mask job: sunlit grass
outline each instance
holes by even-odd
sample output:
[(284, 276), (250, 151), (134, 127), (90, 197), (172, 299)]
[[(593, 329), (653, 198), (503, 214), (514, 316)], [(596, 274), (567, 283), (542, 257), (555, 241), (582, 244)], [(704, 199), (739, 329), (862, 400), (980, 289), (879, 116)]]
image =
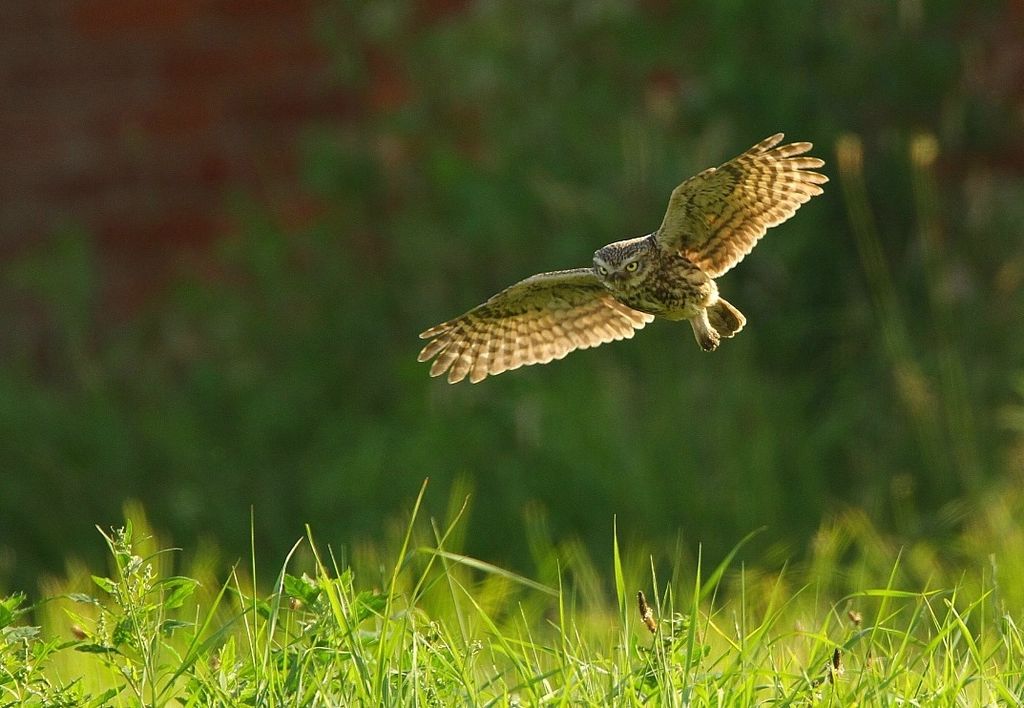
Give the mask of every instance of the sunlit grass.
[(8, 597), (0, 610), (3, 638), (0, 666), (0, 705), (569, 705), (671, 705), (832, 704), (1015, 705), (1024, 694), (1024, 637), (1020, 605), (1024, 583), (1019, 494), (996, 499), (963, 529), (960, 543), (944, 559), (922, 544), (902, 548), (877, 533), (865, 517), (854, 512), (822, 527), (807, 562), (773, 571), (740, 563), (746, 538), (726, 557), (710, 563), (705, 559), (665, 567), (637, 549), (623, 548), (612, 530), (613, 567), (595, 568), (574, 545), (549, 544), (555, 583), (541, 582), (466, 556), (453, 547), (464, 507), (455, 504), (445, 524), (417, 518), (423, 491), (390, 562), (349, 564), (309, 534), (294, 547), (275, 578), (252, 585), (251, 562), (241, 564), (220, 584), (198, 566), (202, 581), (174, 572), (171, 552), (158, 547), (142, 516), (101, 537), (110, 549), (111, 573), (65, 581), (55, 596), (28, 608), (22, 596)]

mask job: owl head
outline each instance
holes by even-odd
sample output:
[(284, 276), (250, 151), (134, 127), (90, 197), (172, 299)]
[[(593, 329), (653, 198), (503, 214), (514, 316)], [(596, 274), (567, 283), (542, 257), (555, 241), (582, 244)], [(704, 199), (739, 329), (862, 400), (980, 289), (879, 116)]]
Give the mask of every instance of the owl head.
[(593, 269), (596, 276), (606, 285), (613, 288), (618, 288), (642, 281), (647, 275), (646, 270), (650, 264), (650, 255), (653, 243), (648, 236), (608, 244), (595, 252), (593, 259)]

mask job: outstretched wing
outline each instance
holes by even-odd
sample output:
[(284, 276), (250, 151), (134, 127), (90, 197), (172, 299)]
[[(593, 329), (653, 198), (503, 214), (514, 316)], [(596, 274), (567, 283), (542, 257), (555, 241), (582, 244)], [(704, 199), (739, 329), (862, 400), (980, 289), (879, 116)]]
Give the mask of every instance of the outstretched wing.
[(578, 349), (593, 347), (611, 341), (631, 338), (635, 331), (654, 319), (653, 315), (637, 311), (615, 300), (589, 269), (582, 268), (535, 275), (507, 288), (480, 305), (459, 317), (431, 328), (420, 334), (420, 338), (432, 340), (419, 352), (418, 360), (422, 362), (436, 357), (430, 369), (430, 376), (438, 376), (448, 371), (448, 383), (460, 382), (468, 375), (473, 384), (493, 375), (525, 365), (550, 362)]
[(681, 253), (712, 277), (718, 277), (742, 260), (753, 248), (766, 231), (792, 217), (801, 205), (822, 192), (821, 185), (828, 181), (828, 177), (810, 170), (824, 166), (823, 160), (803, 155), (813, 147), (808, 141), (778, 146), (784, 136), (779, 133), (762, 141), (744, 153), (716, 168), (710, 168), (681, 183), (673, 192), (662, 224), (656, 236), (661, 248)]

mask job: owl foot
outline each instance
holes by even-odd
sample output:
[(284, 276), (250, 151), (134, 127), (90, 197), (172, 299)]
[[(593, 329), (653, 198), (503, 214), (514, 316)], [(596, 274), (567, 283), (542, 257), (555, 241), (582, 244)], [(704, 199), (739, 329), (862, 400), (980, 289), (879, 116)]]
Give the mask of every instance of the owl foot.
[(709, 322), (712, 328), (723, 338), (733, 337), (737, 333), (742, 330), (746, 322), (745, 316), (736, 308), (724, 299), (720, 297), (715, 304), (707, 308)]
[(698, 342), (702, 349), (707, 352), (715, 351), (718, 347), (720, 343), (720, 336), (714, 330), (710, 330), (706, 337), (700, 338), (699, 337)]
[(703, 350), (709, 352), (716, 350), (720, 343), (721, 339), (719, 332), (712, 327), (709, 322), (707, 310), (705, 309), (695, 316), (690, 321), (696, 340)]

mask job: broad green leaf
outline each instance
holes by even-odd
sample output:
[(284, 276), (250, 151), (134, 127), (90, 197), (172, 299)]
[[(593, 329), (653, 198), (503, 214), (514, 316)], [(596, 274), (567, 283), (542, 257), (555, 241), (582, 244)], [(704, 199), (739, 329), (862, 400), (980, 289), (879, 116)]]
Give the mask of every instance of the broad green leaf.
[(191, 578), (179, 577), (170, 578), (163, 582), (171, 588), (163, 604), (166, 609), (176, 609), (182, 606), (186, 599), (191, 596), (199, 584), (198, 581)]
[(115, 592), (117, 586), (115, 582), (109, 578), (92, 575), (92, 579), (95, 584), (107, 593), (112, 594)]

